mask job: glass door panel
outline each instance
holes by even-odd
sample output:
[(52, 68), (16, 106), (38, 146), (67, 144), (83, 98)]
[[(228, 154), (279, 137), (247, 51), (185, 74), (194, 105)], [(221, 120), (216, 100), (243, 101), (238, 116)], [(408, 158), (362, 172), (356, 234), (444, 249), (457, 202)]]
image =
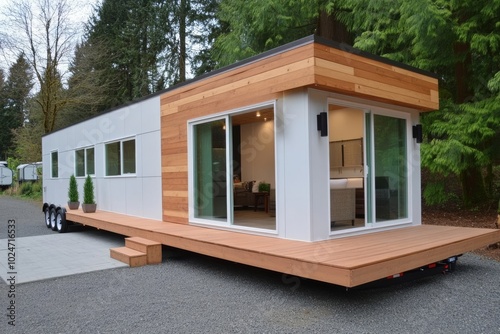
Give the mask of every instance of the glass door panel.
[(408, 217), (408, 177), (406, 133), (406, 119), (397, 118), (380, 115), (373, 115), (374, 152), (373, 153), (375, 168), (374, 167), (375, 209), (375, 222), (381, 222), (400, 219)]
[(364, 111), (360, 109), (330, 104), (328, 116), (329, 124), (329, 164), (330, 212), (330, 231), (335, 232), (356, 228), (365, 227), (365, 210), (364, 151)]
[(194, 217), (222, 221), (227, 223), (227, 194), (226, 151), (226, 122), (222, 119), (194, 126), (194, 144), (195, 148), (194, 165), (195, 202), (194, 213)]

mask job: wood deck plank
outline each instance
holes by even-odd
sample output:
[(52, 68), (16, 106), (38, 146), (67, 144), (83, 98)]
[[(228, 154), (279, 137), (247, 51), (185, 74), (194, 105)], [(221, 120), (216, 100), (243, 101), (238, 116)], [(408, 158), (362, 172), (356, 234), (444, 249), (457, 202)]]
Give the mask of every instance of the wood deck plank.
[(304, 242), (183, 224), (172, 223), (102, 211), (91, 214), (84, 214), (81, 210), (67, 211), (67, 219), (76, 222), (128, 236), (144, 238), (167, 245), (214, 257), (284, 273), (350, 287), (365, 283), (397, 273), (412, 269), (500, 241), (500, 230), (495, 230), (426, 225), (401, 228), (380, 232), (316, 242)]

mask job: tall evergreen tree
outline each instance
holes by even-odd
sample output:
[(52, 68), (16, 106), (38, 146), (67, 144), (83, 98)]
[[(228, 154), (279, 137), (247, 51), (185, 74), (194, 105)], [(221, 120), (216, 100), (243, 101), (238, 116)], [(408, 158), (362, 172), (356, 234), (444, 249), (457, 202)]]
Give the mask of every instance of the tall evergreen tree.
[[(104, 0), (95, 10), (87, 25), (86, 39), (85, 44), (91, 47), (97, 45), (104, 54), (94, 65), (96, 70), (103, 74), (98, 79), (101, 84), (106, 83), (108, 100), (105, 105), (106, 109), (152, 93), (163, 88), (164, 80), (161, 64), (167, 44), (165, 33), (168, 29), (168, 7), (165, 1), (155, 0)], [(112, 84), (108, 85), (111, 78)]]
[[(493, 163), (498, 164), (500, 141), (500, 28), (500, 0), (427, 0), (423, 1), (393, 0), (370, 1), (366, 0), (349, 0), (354, 15), (343, 18), (360, 34), (354, 46), (437, 73), (441, 76), (440, 85), (440, 111), (423, 115), (423, 122), (428, 141), (422, 145), (422, 163), (432, 171), (440, 175), (456, 174), (462, 185), (462, 197), (465, 204), (471, 207), (484, 202), (491, 193)], [(484, 169), (488, 171), (486, 188), (483, 177)]]
[(21, 52), (14, 64), (9, 69), (9, 74), (1, 93), (3, 102), (2, 112), (0, 122), (0, 151), (4, 157), (8, 154), (14, 151), (12, 138), (13, 138), (12, 130), (22, 127), (25, 121), (28, 121), (28, 110), (27, 105), (30, 92), (33, 86), (33, 77), (30, 66)]
[(96, 115), (105, 109), (109, 100), (107, 95), (114, 81), (111, 77), (106, 77), (104, 69), (97, 69), (95, 64), (99, 64), (106, 59), (106, 53), (103, 45), (96, 42), (91, 44), (88, 40), (80, 43), (76, 46), (74, 56), (68, 69), (70, 74), (65, 92), (65, 97), (68, 103), (61, 114), (57, 123), (57, 127), (64, 127)]
[(342, 43), (353, 45), (353, 36), (344, 23), (339, 19), (339, 15), (347, 9), (340, 5), (345, 1), (330, 1), (314, 0), (310, 1), (296, 0), (283, 1), (277, 0), (222, 0), (220, 7), (219, 17), (226, 29), (216, 40), (214, 53), (219, 66), (224, 66), (309, 35), (313, 34)]
[[(170, 1), (160, 0), (104, 0), (96, 9), (88, 23), (85, 44), (91, 46), (100, 44), (106, 55), (94, 63), (94, 69), (100, 72), (100, 84), (105, 83), (108, 99), (104, 107), (109, 108), (155, 92), (176, 83), (184, 81), (191, 69), (197, 73), (213, 69), (207, 55), (211, 46), (207, 35), (217, 27), (216, 13), (218, 0), (174, 0)], [(197, 56), (203, 52), (204, 56)]]

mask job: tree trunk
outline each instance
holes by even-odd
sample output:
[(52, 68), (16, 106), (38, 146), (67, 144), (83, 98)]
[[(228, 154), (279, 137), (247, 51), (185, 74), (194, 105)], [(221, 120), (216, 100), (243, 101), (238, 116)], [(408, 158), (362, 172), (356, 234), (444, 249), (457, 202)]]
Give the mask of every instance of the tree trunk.
[(465, 103), (471, 100), (473, 96), (473, 92), (471, 88), (470, 82), (471, 71), (472, 65), (472, 61), (470, 49), (470, 44), (458, 42), (454, 44), (455, 64), (456, 93), (456, 103), (459, 104)]
[(473, 207), (480, 204), (484, 203), (486, 199), (486, 194), (483, 177), (480, 169), (476, 167), (470, 167), (466, 170), (460, 174), (460, 180), (462, 185), (463, 201), (466, 207)]
[(180, 0), (179, 31), (179, 37), (180, 41), (179, 52), (179, 81), (182, 82), (186, 81), (186, 31), (187, 1), (189, 0)]
[(348, 30), (345, 24), (337, 20), (334, 13), (330, 14), (323, 10), (322, 10), (320, 14), (316, 31), (316, 35), (334, 41), (347, 44), (352, 45), (354, 40), (353, 36)]

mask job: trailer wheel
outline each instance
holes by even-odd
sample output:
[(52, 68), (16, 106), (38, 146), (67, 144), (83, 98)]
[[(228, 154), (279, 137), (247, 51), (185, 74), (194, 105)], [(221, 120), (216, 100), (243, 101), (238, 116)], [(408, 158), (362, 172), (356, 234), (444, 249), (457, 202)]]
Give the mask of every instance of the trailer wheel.
[(59, 233), (63, 233), (67, 232), (68, 224), (66, 220), (65, 214), (65, 210), (66, 209), (62, 208), (56, 212), (56, 226), (57, 230)]
[(47, 206), (44, 210), (44, 215), (46, 227), (49, 228), (51, 227), (50, 218), (50, 213), (51, 209), (48, 207)]
[(56, 217), (57, 211), (55, 207), (54, 207), (50, 209), (50, 228), (54, 231), (58, 230), (57, 229), (56, 224)]

